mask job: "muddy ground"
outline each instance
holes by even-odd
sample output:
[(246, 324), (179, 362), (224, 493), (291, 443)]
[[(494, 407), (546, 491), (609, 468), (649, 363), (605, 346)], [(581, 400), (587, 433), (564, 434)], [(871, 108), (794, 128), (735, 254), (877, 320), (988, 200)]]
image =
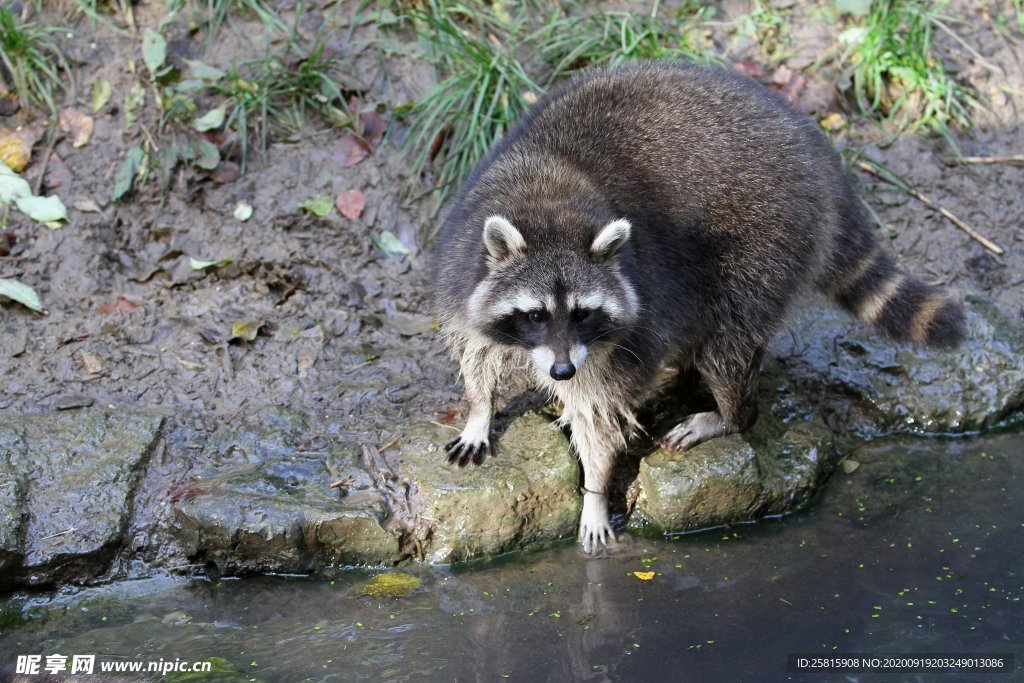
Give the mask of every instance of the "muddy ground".
[[(461, 421), (457, 370), (434, 335), (428, 291), (430, 237), (438, 221), (433, 203), (399, 200), (409, 164), (400, 145), (408, 131), (394, 112), (433, 84), (433, 68), (425, 60), (373, 47), (374, 24), (350, 25), (357, 2), (306, 9), (299, 21), (312, 30), (326, 20), (334, 25), (329, 47), (347, 60), (355, 109), (380, 108), (387, 134), (365, 159), (351, 166), (343, 131), (312, 116), (300, 132), (272, 142), (239, 179), (219, 183), (197, 169), (181, 168), (165, 183), (155, 174), (123, 203), (111, 202), (114, 179), (128, 149), (148, 136), (156, 147), (167, 146), (186, 129), (160, 131), (151, 99), (138, 126), (125, 127), (122, 97), (141, 77), (127, 68), (128, 60), (140, 61), (138, 33), (66, 14), (49, 18), (76, 29), (61, 45), (74, 57), (78, 107), (89, 109), (89, 86), (100, 77), (113, 83), (113, 98), (95, 116), (95, 132), (87, 145), (75, 149), (66, 135), (48, 135), (44, 118), (25, 109), (0, 118), (0, 127), (33, 127), (41, 132), (25, 177), (35, 186), (43, 173), (63, 164), (68, 172), (52, 190), (70, 208), (69, 224), (53, 231), (12, 211), (6, 226), (17, 236), (11, 255), (0, 258), (0, 277), (18, 279), (38, 290), (48, 314), (39, 316), (11, 302), (0, 303), (0, 415), (14, 415), (93, 406), (164, 409), (172, 432), (201, 436), (270, 404), (301, 412), (357, 441), (384, 445), (410, 420)], [(892, 129), (857, 120), (836, 134), (837, 145), (866, 145), (867, 153), (1007, 250), (998, 258), (916, 199), (862, 174), (868, 200), (882, 220), (892, 248), (907, 268), (960, 292), (988, 295), (1011, 319), (1024, 319), (1024, 167), (1006, 164), (950, 165), (950, 145), (940, 137), (908, 133), (894, 138)], [(994, 156), (1024, 153), (1019, 107), (1024, 103), (1024, 40), (1019, 31), (1001, 32), (994, 18), (1007, 7), (955, 1), (949, 9), (960, 37), (980, 54), (976, 58), (948, 36), (936, 36), (952, 50), (951, 67), (985, 99), (971, 131), (954, 130), (954, 139), (963, 155)], [(222, 68), (241, 55), (259, 54), (263, 24), (242, 14), (209, 45), (182, 17), (166, 27), (170, 59), (199, 59)], [(783, 62), (763, 65), (764, 81), (783, 68), (803, 70), (834, 45), (836, 28), (820, 24), (811, 8), (790, 4), (792, 48)], [(806, 85), (796, 98), (820, 116), (841, 109), (840, 72), (805, 70)], [(354, 221), (332, 211), (322, 219), (298, 207), (313, 194), (336, 195), (354, 188), (364, 193), (367, 209)], [(163, 491), (202, 468), (202, 451), (185, 447), (163, 456), (155, 483)], [(143, 2), (134, 9), (138, 31), (163, 19), (163, 4)], [(386, 230), (395, 234), (412, 254), (398, 257), (383, 253), (372, 240)], [(758, 58), (757, 44), (721, 37), (735, 62)], [(224, 267), (199, 271), (189, 266), (189, 259), (233, 259)], [(235, 323), (257, 324), (259, 332), (251, 341), (231, 337)], [(749, 11), (744, 2), (724, 3), (720, 17)], [(241, 201), (255, 208), (247, 223), (232, 215)], [(408, 44), (412, 36), (387, 33), (384, 37)]]

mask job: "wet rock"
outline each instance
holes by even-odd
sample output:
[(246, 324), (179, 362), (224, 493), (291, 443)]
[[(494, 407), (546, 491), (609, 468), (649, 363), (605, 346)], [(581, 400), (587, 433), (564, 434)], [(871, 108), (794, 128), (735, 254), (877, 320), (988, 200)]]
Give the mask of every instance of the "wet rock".
[(780, 334), (776, 348), (777, 358), (788, 377), (822, 405), (852, 404), (851, 420), (863, 433), (900, 430), (940, 433), (971, 431), (990, 426), (1024, 405), (1024, 328), (1001, 313), (991, 301), (977, 297), (968, 297), (965, 308), (969, 337), (961, 348), (951, 351), (924, 349), (889, 341), (834, 309), (812, 309), (800, 312), (789, 325), (789, 334)]
[(90, 579), (104, 570), (122, 544), (137, 483), (161, 432), (161, 416), (87, 410), (78, 412), (4, 418), (0, 425), (0, 464), (0, 492), (0, 590), (29, 585), (45, 585)]
[(641, 461), (638, 479), (640, 491), (630, 523), (631, 527), (665, 533), (689, 531), (756, 519), (765, 516), (794, 510), (813, 495), (817, 487), (835, 467), (836, 456), (831, 444), (832, 434), (820, 420), (799, 421), (792, 426), (781, 425), (767, 418), (748, 435), (733, 435), (709, 441), (685, 453), (658, 449)]
[[(383, 495), (373, 487), (373, 478), (362, 465), (356, 445), (332, 439), (316, 439), (317, 451), (302, 451), (311, 440), (303, 417), (277, 409), (266, 409), (238, 427), (217, 432), (205, 448), (212, 461), (171, 494), (178, 522), (178, 540), (186, 545), (190, 557), (215, 564), (221, 573), (306, 572), (330, 565), (390, 565), (401, 558), (400, 538), (381, 527), (389, 514)], [(330, 487), (336, 481), (345, 481), (344, 486)]]
[(451, 438), (451, 432), (431, 425), (409, 433), (403, 439), (401, 450), (401, 474), (411, 487), (411, 502), (415, 517), (415, 535), (424, 542), (425, 559), (437, 563), (453, 562), (526, 547), (535, 543), (574, 536), (581, 506), (577, 486), (579, 468), (563, 433), (552, 426), (551, 422), (536, 413), (529, 412), (514, 420), (494, 442), (497, 454), (478, 467), (459, 468), (447, 464), (440, 446)]

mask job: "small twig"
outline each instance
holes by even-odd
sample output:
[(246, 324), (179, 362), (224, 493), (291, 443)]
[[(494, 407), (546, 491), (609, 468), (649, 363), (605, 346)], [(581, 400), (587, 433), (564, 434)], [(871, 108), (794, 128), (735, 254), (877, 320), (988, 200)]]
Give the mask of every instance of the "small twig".
[(58, 537), (67, 534), (72, 533), (78, 530), (78, 529), (74, 527), (70, 527), (63, 531), (57, 532), (43, 537), (39, 540), (45, 540)]
[[(908, 185), (903, 185), (902, 189), (916, 198), (927, 206), (937, 211), (969, 236), (994, 254), (999, 255), (1004, 254), (1004, 249), (982, 235), (951, 212), (945, 208), (936, 204), (926, 196)], [(880, 179), (900, 187), (901, 184), (882, 173), (873, 165), (859, 159), (856, 163), (858, 168)]]
[(59, 137), (56, 119), (51, 124), (48, 133), (48, 144), (42, 159), (42, 165), (34, 190), (34, 195), (39, 195), (43, 185), (48, 168), (49, 160), (53, 153)]
[(332, 489), (338, 488), (344, 486), (351, 486), (354, 482), (351, 476), (346, 476), (332, 483), (328, 487)]
[(1024, 165), (1024, 154), (1020, 155), (984, 156), (950, 157), (944, 159), (944, 162), (950, 165), (965, 164), (1001, 164)]
[(391, 439), (383, 445), (377, 448), (378, 452), (382, 453), (386, 451), (398, 443), (402, 435), (400, 432)]

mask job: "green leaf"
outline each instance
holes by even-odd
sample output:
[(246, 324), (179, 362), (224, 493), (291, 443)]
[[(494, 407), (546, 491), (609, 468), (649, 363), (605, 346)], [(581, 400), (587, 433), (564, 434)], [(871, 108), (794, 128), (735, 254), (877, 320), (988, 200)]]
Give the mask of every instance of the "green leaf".
[(329, 214), (335, 204), (330, 197), (323, 195), (318, 195), (307, 199), (299, 204), (299, 208), (307, 211), (319, 217), (323, 217)]
[(155, 75), (163, 64), (166, 58), (166, 40), (161, 34), (148, 27), (144, 32), (142, 44), (142, 51), (143, 59), (147, 67), (151, 74)]
[(112, 197), (113, 201), (118, 202), (132, 190), (136, 173), (144, 158), (144, 154), (143, 150), (140, 146), (136, 146), (130, 149), (118, 173)]
[(857, 16), (865, 16), (869, 13), (871, 5), (871, 0), (835, 0), (835, 8), (842, 13), (846, 13)]
[(0, 295), (15, 301), (34, 311), (44, 313), (38, 294), (30, 287), (14, 279), (0, 279)]
[(203, 116), (194, 121), (193, 125), (196, 130), (202, 132), (220, 128), (224, 123), (226, 115), (226, 104), (211, 110)]
[(390, 258), (396, 258), (401, 255), (407, 255), (412, 253), (391, 231), (383, 230), (379, 237), (372, 237), (372, 242)]
[(112, 94), (112, 86), (110, 82), (105, 79), (98, 79), (93, 84), (91, 94), (92, 111), (96, 113), (106, 105), (110, 99)]
[(193, 164), (197, 167), (206, 170), (212, 170), (216, 168), (220, 162), (220, 153), (217, 147), (208, 141), (201, 139), (196, 142), (198, 156)]
[(204, 270), (212, 268), (218, 268), (227, 265), (233, 261), (233, 257), (227, 257), (213, 261), (205, 261), (190, 257), (190, 265), (193, 270)]
[(21, 197), (27, 197), (33, 195), (29, 183), (3, 163), (0, 163), (0, 203), (7, 204)]
[(225, 71), (211, 66), (199, 61), (186, 59), (185, 62), (194, 77), (203, 81), (216, 82), (225, 76)]
[(145, 104), (146, 96), (146, 92), (141, 84), (135, 83), (124, 97), (124, 114), (126, 127), (131, 125), (138, 119), (138, 110)]
[(67, 220), (67, 210), (60, 198), (56, 196), (41, 197), (37, 196), (18, 197), (15, 202), (19, 210), (38, 222), (49, 224)]

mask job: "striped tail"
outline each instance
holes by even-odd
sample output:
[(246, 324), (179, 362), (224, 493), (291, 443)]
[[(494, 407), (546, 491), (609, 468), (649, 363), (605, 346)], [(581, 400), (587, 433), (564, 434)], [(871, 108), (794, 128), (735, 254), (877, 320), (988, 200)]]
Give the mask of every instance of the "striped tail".
[(899, 341), (910, 341), (934, 348), (951, 348), (957, 346), (965, 336), (964, 316), (961, 307), (941, 289), (927, 284), (898, 268), (891, 258), (876, 242), (873, 235), (862, 227), (853, 235), (847, 233), (837, 246), (840, 251), (834, 255), (831, 271), (832, 280), (824, 288), (832, 300), (866, 324)]

